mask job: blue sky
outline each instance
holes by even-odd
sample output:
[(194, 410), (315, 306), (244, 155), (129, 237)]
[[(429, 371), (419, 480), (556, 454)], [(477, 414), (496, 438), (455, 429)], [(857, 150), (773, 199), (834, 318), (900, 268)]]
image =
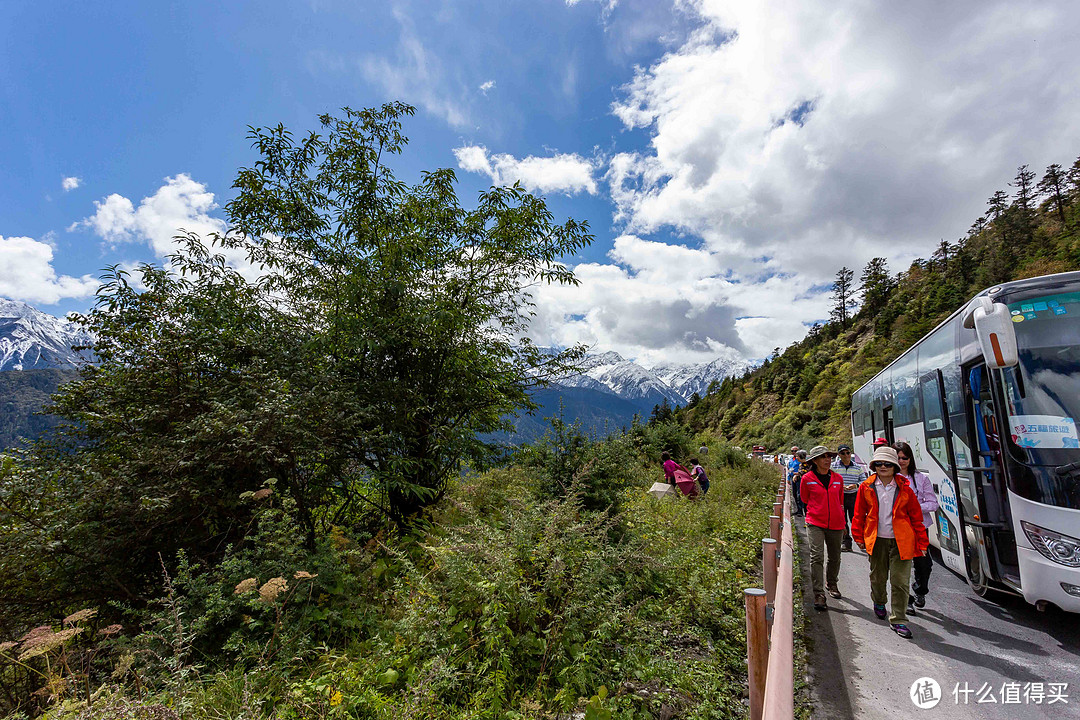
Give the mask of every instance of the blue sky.
[(858, 268), (875, 255), (887, 255), (897, 270), (944, 238), (958, 238), (1024, 162), (1040, 173), (1051, 161), (1069, 165), (1080, 151), (1076, 2), (863, 3), (852, 0), (729, 2), (714, 0), (501, 0), (485, 2), (349, 2), (342, 0), (245, 3), (69, 3), (10, 0), (0, 5), (0, 292), (58, 314), (87, 307), (98, 271), (106, 264), (161, 260), (177, 227), (208, 231), (217, 228), (237, 169), (255, 159), (245, 136), (247, 126), (283, 123), (298, 132), (314, 128), (319, 113), (404, 99), (419, 109), (405, 128), (411, 142), (397, 169), (405, 180), (433, 167), (455, 167), (463, 199), (494, 182), (520, 182), (546, 196), (557, 216), (589, 220), (598, 239), (575, 263), (583, 286), (542, 292), (535, 334), (541, 343), (585, 342), (647, 361), (700, 361), (723, 355), (757, 358), (800, 337), (808, 323), (827, 315), (828, 296), (820, 290), (842, 264)]

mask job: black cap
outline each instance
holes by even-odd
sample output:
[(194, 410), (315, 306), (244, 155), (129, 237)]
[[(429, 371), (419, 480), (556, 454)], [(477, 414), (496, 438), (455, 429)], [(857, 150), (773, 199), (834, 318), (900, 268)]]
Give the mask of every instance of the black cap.
[(851, 450), (851, 447), (847, 445), (840, 445), (838, 448), (837, 453), (842, 452), (846, 450), (849, 451)]

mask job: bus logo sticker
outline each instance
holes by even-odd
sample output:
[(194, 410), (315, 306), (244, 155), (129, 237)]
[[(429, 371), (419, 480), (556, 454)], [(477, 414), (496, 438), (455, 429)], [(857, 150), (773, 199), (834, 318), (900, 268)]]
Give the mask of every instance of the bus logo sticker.
[(1064, 315), (1067, 313), (1066, 308), (1058, 306), (1056, 306), (1052, 309), (1055, 315)]
[(1036, 312), (1042, 311), (1046, 311), (1048, 306), (1046, 302), (1035, 302), (1033, 305), (1033, 310)]
[(1012, 321), (1015, 323), (1019, 323), (1024, 321), (1025, 319), (1024, 315), (1020, 314), (1019, 314), (1012, 316)]
[(1021, 447), (1028, 448), (1053, 449), (1080, 448), (1080, 440), (1074, 419), (1069, 417), (1040, 415), (1018, 415), (1010, 417), (1011, 435), (1014, 443)]
[(1025, 313), (1033, 312), (1034, 308), (1033, 304), (1021, 304), (1021, 311)]

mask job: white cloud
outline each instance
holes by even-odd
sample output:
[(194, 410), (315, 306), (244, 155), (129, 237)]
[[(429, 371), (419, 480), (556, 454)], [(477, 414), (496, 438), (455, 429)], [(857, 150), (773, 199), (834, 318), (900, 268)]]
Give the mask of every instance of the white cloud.
[(652, 136), (648, 152), (625, 152), (614, 157), (608, 173), (618, 217), (629, 230), (646, 233), (669, 227), (702, 237), (710, 248), (747, 257), (776, 256), (784, 270), (830, 274), (843, 263), (857, 267), (874, 255), (887, 254), (903, 261), (928, 251), (941, 237), (959, 237), (981, 211), (985, 197), (1010, 179), (1018, 165), (1069, 161), (1080, 141), (1080, 98), (1074, 79), (1080, 70), (1072, 29), (1080, 19), (1080, 5), (1044, 2), (963, 2), (921, 6), (841, 0), (734, 2), (695, 0), (683, 4), (699, 13), (700, 27), (684, 45), (637, 72), (612, 110), (627, 128), (647, 128)]
[(381, 56), (368, 55), (360, 61), (361, 72), (369, 82), (381, 86), (388, 96), (416, 104), (431, 113), (444, 119), (452, 126), (461, 127), (469, 123), (468, 114), (461, 100), (450, 91), (452, 82), (446, 75), (444, 65), (428, 51), (418, 36), (411, 18), (398, 6), (392, 10), (401, 28), (401, 32), (396, 56), (392, 62)]
[(494, 80), (488, 80), (483, 83), (479, 86), (479, 90), (486, 95), (488, 91), (494, 88), (496, 84)]
[[(930, 252), (941, 238), (959, 238), (984, 209), (985, 197), (1005, 186), (1021, 163), (1039, 171), (1051, 162), (1070, 163), (1080, 146), (1079, 56), (1075, 53), (1075, 28), (1080, 20), (1080, 4), (1044, 2), (868, 3), (856, 0), (730, 2), (726, 0), (679, 0), (677, 8), (697, 15), (697, 25), (676, 48), (636, 72), (611, 110), (626, 128), (648, 132), (648, 147), (613, 153), (605, 173), (620, 231), (606, 262), (577, 265), (581, 286), (541, 290), (536, 336), (550, 343), (586, 341), (636, 357), (676, 360), (701, 359), (715, 343), (738, 348), (749, 358), (761, 358), (803, 336), (809, 323), (828, 316), (828, 285), (842, 264), (858, 271), (873, 256), (888, 256), (895, 270)], [(479, 171), (497, 174), (495, 159), (473, 149), (464, 159)], [(641, 238), (674, 236), (684, 245), (668, 245)]]
[(73, 176), (62, 178), (62, 188), (65, 192), (77, 189), (81, 184), (81, 178)]
[(27, 237), (0, 237), (0, 296), (37, 304), (54, 304), (65, 298), (81, 298), (93, 295), (100, 283), (88, 274), (77, 278), (66, 275), (58, 276), (53, 266), (54, 249), (50, 244)]
[[(112, 193), (102, 201), (95, 201), (96, 213), (73, 226), (68, 230), (81, 226), (89, 228), (113, 247), (130, 242), (146, 243), (161, 260), (179, 249), (175, 237), (183, 232), (195, 232), (208, 244), (213, 234), (224, 235), (227, 230), (225, 221), (210, 214), (217, 208), (212, 191), (186, 174), (165, 178), (165, 183), (152, 195), (142, 199), (137, 208), (127, 197)], [(230, 265), (250, 279), (259, 275), (258, 271), (249, 264), (244, 251), (214, 246), (214, 252), (225, 256)]]
[(808, 292), (808, 286), (793, 276), (776, 275), (748, 283), (730, 276), (724, 257), (707, 249), (668, 244), (626, 235), (617, 238), (609, 255), (613, 263), (581, 263), (574, 268), (581, 285), (543, 287), (536, 291), (537, 312), (531, 335), (542, 344), (567, 345), (582, 342), (606, 350), (611, 349), (646, 362), (701, 362), (736, 351), (747, 358), (764, 358), (775, 346), (787, 344), (806, 334), (806, 323), (828, 315), (828, 295)]
[(587, 159), (577, 154), (557, 154), (551, 157), (540, 157), (530, 156), (520, 159), (508, 154), (489, 155), (487, 148), (480, 146), (464, 146), (453, 150), (459, 165), (463, 170), (489, 175), (494, 185), (510, 185), (518, 181), (529, 191), (562, 193), (570, 195), (584, 191), (595, 196), (598, 190), (597, 182), (593, 176), (598, 166), (598, 162)]

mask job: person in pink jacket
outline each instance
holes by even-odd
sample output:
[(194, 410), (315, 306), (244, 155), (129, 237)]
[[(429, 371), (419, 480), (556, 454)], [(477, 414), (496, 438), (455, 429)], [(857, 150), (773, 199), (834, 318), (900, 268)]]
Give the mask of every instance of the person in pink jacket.
[[(832, 458), (837, 455), (824, 446), (815, 446), (806, 457), (812, 469), (803, 475), (800, 482), (800, 493), (802, 501), (806, 506), (806, 525), (810, 548), (811, 574), (814, 597), (814, 606), (818, 611), (827, 609), (825, 590), (835, 599), (842, 596), (838, 586), (842, 537), (847, 524), (843, 498), (843, 478), (831, 469)], [(823, 567), (827, 550), (827, 567)]]
[[(933, 523), (930, 515), (940, 507), (929, 476), (917, 470), (912, 450), (907, 442), (899, 441), (893, 445), (897, 453), (902, 475), (908, 478), (911, 486), (915, 492), (921, 507), (924, 527), (928, 529)], [(925, 597), (928, 592), (928, 582), (933, 566), (933, 560), (928, 552), (913, 558), (913, 575), (912, 592), (909, 596), (909, 605), (919, 608), (925, 607)]]

